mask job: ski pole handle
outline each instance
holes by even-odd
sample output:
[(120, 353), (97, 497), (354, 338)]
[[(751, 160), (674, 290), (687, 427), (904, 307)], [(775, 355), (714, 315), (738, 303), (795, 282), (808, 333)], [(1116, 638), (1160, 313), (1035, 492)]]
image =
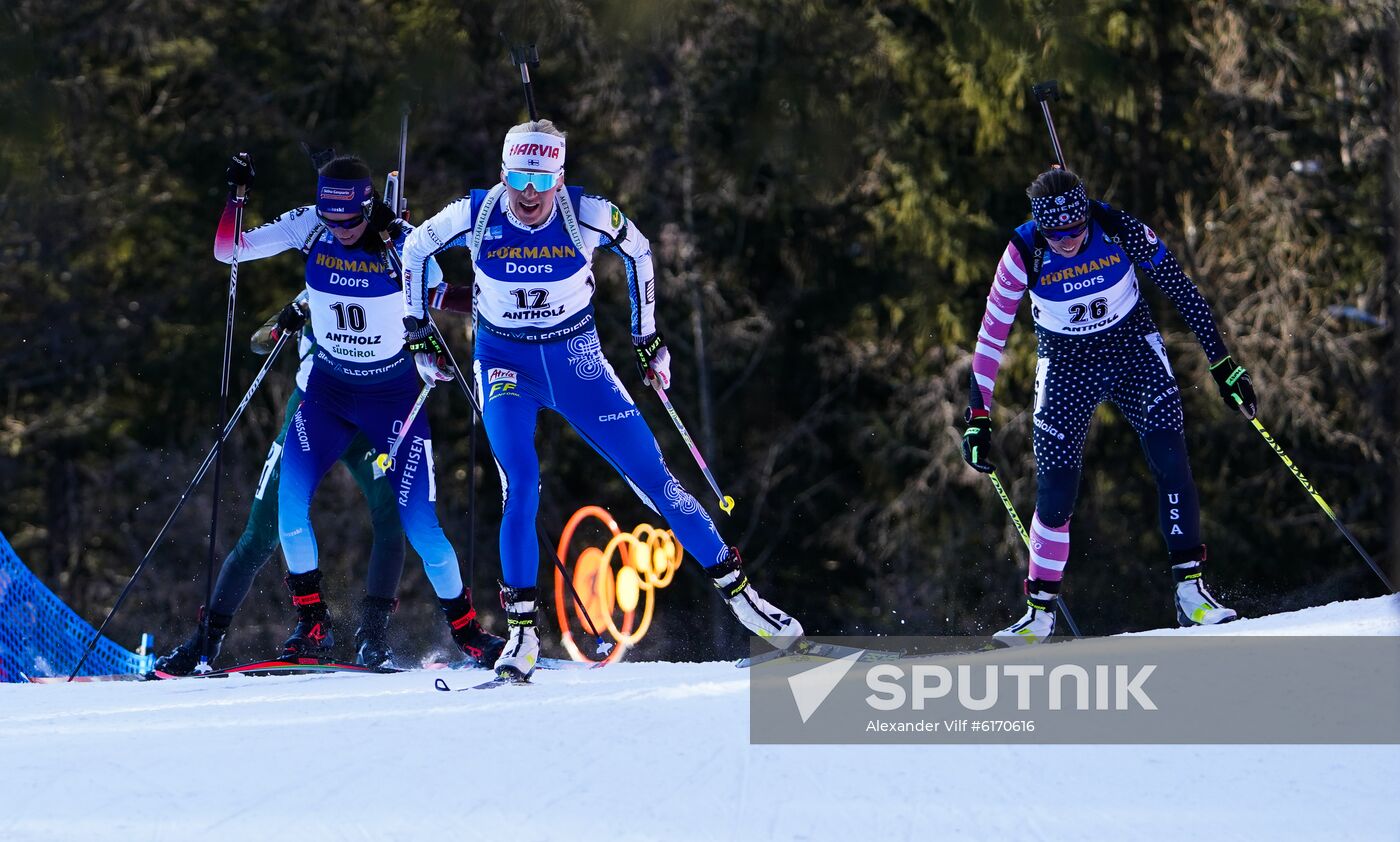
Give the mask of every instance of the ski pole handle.
[(1050, 137), (1056, 160), (1061, 169), (1068, 169), (1050, 110), (1049, 101), (1059, 101), (1060, 95), (1057, 80), (1049, 80), (1032, 85), (1032, 91), (1033, 95), (1040, 105), (1042, 112)]
[(733, 498), (723, 493), (704, 459), (670, 401), (660, 382), (653, 377), (652, 384), (655, 390), (677, 429), (702, 471), (716, 497), (719, 498), (719, 506), (722, 511), (731, 515), (735, 505)]

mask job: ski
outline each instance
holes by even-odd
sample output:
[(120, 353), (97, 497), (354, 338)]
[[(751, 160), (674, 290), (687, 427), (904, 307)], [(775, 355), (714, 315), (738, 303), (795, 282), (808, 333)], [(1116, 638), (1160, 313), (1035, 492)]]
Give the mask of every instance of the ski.
[(898, 660), (906, 653), (902, 650), (897, 651), (870, 649), (833, 644), (820, 643), (803, 639), (787, 649), (777, 649), (760, 655), (740, 659), (734, 666), (741, 668), (747, 668), (786, 657), (799, 657), (837, 659), (861, 653), (858, 662), (872, 662)]
[(214, 678), (235, 675), (267, 676), (274, 675), (292, 675), (339, 672), (381, 674), (391, 674), (401, 671), (392, 668), (372, 667), (350, 662), (309, 658), (293, 658), (287, 659), (277, 658), (237, 665), (204, 673), (195, 673), (184, 677), (193, 678)]

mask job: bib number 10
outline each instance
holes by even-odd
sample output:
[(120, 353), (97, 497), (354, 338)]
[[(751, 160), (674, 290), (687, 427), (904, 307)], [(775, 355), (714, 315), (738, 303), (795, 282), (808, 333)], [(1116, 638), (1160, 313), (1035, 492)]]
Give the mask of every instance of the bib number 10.
[(1080, 323), (1089, 318), (1096, 320), (1104, 318), (1108, 310), (1108, 300), (1104, 298), (1097, 298), (1086, 304), (1081, 303), (1072, 305), (1069, 309), (1072, 323)]
[(366, 312), (363, 306), (357, 303), (348, 304), (338, 301), (331, 304), (330, 309), (335, 313), (338, 329), (342, 331), (349, 330), (356, 332), (361, 332), (365, 331), (367, 324)]

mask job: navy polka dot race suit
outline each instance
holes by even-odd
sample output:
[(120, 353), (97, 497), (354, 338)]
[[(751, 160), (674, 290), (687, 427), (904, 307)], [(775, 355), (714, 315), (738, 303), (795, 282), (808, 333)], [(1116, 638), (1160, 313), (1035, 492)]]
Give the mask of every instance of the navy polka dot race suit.
[(1161, 335), (1139, 290), (1139, 277), (1146, 276), (1166, 293), (1196, 335), (1209, 359), (1216, 362), (1227, 354), (1208, 305), (1176, 259), (1150, 228), (1125, 212), (1093, 202), (1087, 237), (1076, 255), (1066, 258), (1050, 249), (1032, 221), (1017, 228), (1000, 261), (986, 307), (974, 357), (971, 399), (973, 407), (991, 410), (996, 374), (1020, 299), (1029, 291), (1038, 342), (1033, 438), (1038, 480), (1037, 507), (1031, 523), (1030, 578), (1045, 582), (1061, 581), (1069, 552), (1069, 523), (1079, 489), (1083, 451), (1091, 418), (1097, 406), (1107, 400), (1121, 411), (1137, 434), (1158, 487), (1160, 523), (1170, 552), (1200, 546), (1198, 498), (1187, 459), (1180, 394)]

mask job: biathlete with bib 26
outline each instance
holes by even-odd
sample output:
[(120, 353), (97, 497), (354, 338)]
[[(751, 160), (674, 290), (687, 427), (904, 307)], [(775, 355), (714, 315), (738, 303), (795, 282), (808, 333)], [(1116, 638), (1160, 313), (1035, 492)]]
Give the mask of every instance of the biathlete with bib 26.
[(1115, 405), (1135, 430), (1158, 487), (1160, 524), (1170, 561), (1178, 619), (1181, 625), (1210, 625), (1237, 619), (1236, 612), (1214, 600), (1201, 579), (1207, 550), (1200, 537), (1198, 497), (1188, 462), (1181, 397), (1161, 336), (1138, 286), (1143, 275), (1165, 292), (1195, 334), (1209, 360), (1211, 372), (1228, 407), (1253, 418), (1257, 402), (1249, 375), (1233, 361), (1218, 331), (1209, 305), (1171, 252), (1151, 229), (1128, 213), (1089, 199), (1078, 175), (1060, 168), (1039, 175), (1027, 190), (1033, 219), (1016, 229), (999, 262), (975, 348), (963, 458), (976, 470), (990, 473), (990, 415), (999, 364), (1020, 300), (1029, 292), (1038, 345), (1033, 441), (1037, 475), (1037, 505), (1031, 521), (1026, 615), (993, 637), (1005, 644), (1037, 643), (1052, 635), (1055, 626), (1054, 601), (1059, 592), (1070, 548), (1069, 525), (1080, 483), (1083, 451), (1093, 411), (1105, 400)]

